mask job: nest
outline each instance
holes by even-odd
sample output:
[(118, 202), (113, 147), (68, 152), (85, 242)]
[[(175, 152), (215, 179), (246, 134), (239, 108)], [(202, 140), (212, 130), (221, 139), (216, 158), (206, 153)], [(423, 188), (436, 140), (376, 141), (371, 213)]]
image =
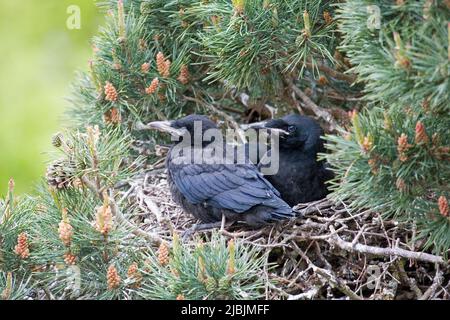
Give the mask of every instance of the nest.
[[(301, 213), (301, 217), (288, 221), (253, 230), (242, 224), (235, 224), (220, 231), (226, 237), (238, 238), (243, 242), (256, 246), (267, 252), (267, 266), (263, 273), (268, 280), (265, 295), (267, 299), (390, 299), (450, 299), (450, 269), (446, 260), (442, 257), (421, 251), (424, 242), (416, 239), (415, 229), (409, 225), (385, 219), (378, 213), (371, 210), (355, 212), (349, 209), (345, 203), (334, 203), (326, 199), (320, 201), (296, 205), (295, 210)], [(173, 232), (186, 235), (183, 241), (188, 241), (193, 234), (185, 231), (191, 230), (198, 222), (189, 215), (183, 213), (180, 207), (172, 201), (164, 169), (157, 169), (137, 178), (129, 183), (130, 188), (123, 192), (122, 201), (127, 200), (131, 206), (136, 206), (136, 215), (128, 217), (135, 224), (140, 226), (140, 231), (162, 240), (171, 241)], [(212, 232), (209, 230), (195, 231), (201, 233)]]

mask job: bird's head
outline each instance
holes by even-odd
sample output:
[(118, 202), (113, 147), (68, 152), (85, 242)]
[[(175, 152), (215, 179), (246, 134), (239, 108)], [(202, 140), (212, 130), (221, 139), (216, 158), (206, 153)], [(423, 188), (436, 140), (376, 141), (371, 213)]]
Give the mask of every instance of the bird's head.
[(323, 133), (323, 131), (319, 124), (311, 117), (294, 114), (290, 114), (282, 118), (265, 121), (251, 124), (246, 126), (246, 128), (265, 129), (271, 132), (275, 132), (280, 135), (280, 142), (279, 144), (281, 148), (299, 149), (305, 151), (313, 151), (315, 152), (322, 151), (323, 147), (323, 143), (320, 138)]
[(170, 133), (172, 136), (179, 137), (185, 136), (189, 132), (190, 137), (194, 137), (198, 133), (204, 134), (207, 130), (212, 129), (217, 129), (216, 124), (206, 116), (202, 115), (193, 114), (176, 120), (158, 121), (150, 122), (147, 126), (151, 129), (155, 129), (163, 132)]

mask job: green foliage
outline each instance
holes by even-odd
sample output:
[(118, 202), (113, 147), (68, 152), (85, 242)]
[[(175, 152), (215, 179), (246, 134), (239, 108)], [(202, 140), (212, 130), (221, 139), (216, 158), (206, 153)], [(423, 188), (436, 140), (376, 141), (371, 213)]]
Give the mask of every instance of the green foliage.
[[(450, 134), (448, 130), (450, 122), (449, 77), (448, 36), (447, 23), (450, 13), (443, 2), (424, 1), (406, 2), (400, 5), (379, 1), (372, 2), (348, 1), (339, 6), (340, 28), (344, 35), (342, 48), (347, 52), (354, 66), (352, 70), (359, 74), (359, 79), (365, 83), (366, 99), (374, 106), (368, 111), (354, 116), (351, 128), (342, 129), (340, 136), (328, 136), (329, 147), (333, 152), (326, 156), (338, 175), (334, 184), (334, 198), (352, 198), (352, 206), (356, 208), (369, 207), (404, 221), (411, 221), (417, 224), (420, 237), (426, 238), (425, 247), (432, 247), (437, 253), (446, 253), (450, 246), (450, 220), (438, 203), (440, 197), (450, 198), (449, 180), (450, 176)], [(366, 25), (370, 15), (366, 5), (377, 5), (380, 9), (381, 29), (371, 29)]]
[[(271, 1), (253, 0), (245, 1), (243, 9), (238, 9), (229, 1), (151, 1), (131, 0), (123, 2), (123, 9), (114, 1), (101, 2), (101, 6), (108, 14), (106, 25), (94, 40), (94, 54), (89, 75), (81, 75), (78, 83), (75, 87), (74, 107), (70, 115), (79, 125), (84, 124), (87, 118), (92, 123), (104, 125), (104, 114), (115, 108), (120, 111), (123, 127), (130, 131), (134, 137), (149, 139), (149, 134), (136, 131), (136, 124), (148, 122), (157, 119), (174, 118), (186, 113), (211, 111), (210, 105), (228, 105), (235, 104), (233, 93), (236, 89), (248, 93), (253, 101), (271, 101), (281, 108), (291, 108), (292, 101), (284, 96), (285, 81), (294, 79), (314, 82), (320, 76), (318, 64), (332, 66), (334, 60), (332, 56), (336, 45), (335, 24), (331, 18), (333, 11), (328, 1), (293, 1), (275, 0)], [(165, 59), (171, 62), (168, 75), (162, 75), (157, 62), (157, 53), (162, 53)], [(108, 81), (113, 85), (118, 95), (117, 101), (108, 101), (103, 88)], [(159, 81), (158, 89), (151, 93), (145, 91), (156, 77)], [(187, 68), (188, 76), (187, 81), (179, 80), (183, 68)], [(325, 21), (324, 12), (329, 13), (330, 19)], [(148, 64), (147, 69), (142, 69), (143, 64)]]
[(261, 253), (254, 247), (232, 240), (227, 243), (224, 237), (220, 236), (214, 232), (205, 244), (200, 239), (195, 243), (180, 243), (176, 236), (173, 242), (173, 246), (168, 264), (162, 264), (157, 254), (149, 254), (146, 260), (147, 265), (143, 272), (145, 280), (139, 294), (146, 299), (185, 299), (192, 300), (215, 299), (251, 299), (262, 298), (265, 284), (263, 270), (266, 259), (265, 255)]
[(24, 281), (17, 280), (11, 272), (7, 273), (0, 271), (0, 300), (21, 300), (25, 299), (29, 296), (31, 289), (28, 283), (29, 279)]

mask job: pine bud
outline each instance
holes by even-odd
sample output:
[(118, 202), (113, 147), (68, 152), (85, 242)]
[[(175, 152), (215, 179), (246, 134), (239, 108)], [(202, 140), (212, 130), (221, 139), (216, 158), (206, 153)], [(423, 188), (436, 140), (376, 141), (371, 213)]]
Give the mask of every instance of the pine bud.
[(76, 263), (77, 257), (73, 254), (69, 252), (68, 252), (64, 254), (63, 259), (64, 257), (64, 262), (68, 265), (75, 265)]
[(424, 144), (428, 142), (429, 140), (429, 139), (425, 130), (425, 127), (422, 122), (418, 121), (416, 124), (415, 131), (415, 143), (418, 144)]
[(235, 273), (235, 243), (233, 239), (231, 239), (228, 243), (228, 258), (229, 258), (227, 266), (227, 274), (232, 275)]
[(408, 138), (406, 134), (402, 133), (397, 142), (397, 149), (400, 161), (405, 162), (408, 158), (406, 154), (406, 153), (411, 146), (408, 142)]
[(0, 296), (1, 300), (9, 300), (12, 292), (13, 281), (11, 272), (8, 272), (7, 275), (6, 281), (6, 285)]
[(328, 11), (324, 11), (323, 13), (323, 17), (325, 21), (326, 24), (328, 25), (332, 23), (333, 21), (333, 19), (331, 15)]
[(60, 220), (58, 229), (59, 235), (59, 237), (65, 246), (70, 246), (73, 234), (73, 228), (70, 224), (69, 220), (67, 216), (67, 209), (63, 208), (63, 217), (61, 221)]
[(112, 125), (120, 124), (122, 120), (120, 110), (117, 108), (113, 108), (108, 111), (104, 113), (103, 118), (105, 123), (108, 124), (114, 124)]
[(108, 290), (110, 290), (117, 289), (120, 285), (121, 279), (118, 273), (116, 268), (112, 265), (110, 265), (107, 271), (107, 284)]
[(159, 80), (158, 78), (154, 78), (149, 86), (145, 90), (146, 94), (150, 95), (156, 92), (158, 88), (159, 84)]
[(403, 43), (402, 42), (400, 35), (398, 32), (394, 32), (394, 41), (396, 45), (394, 54), (396, 59), (395, 65), (404, 69), (409, 69), (411, 64), (409, 59), (406, 56)]
[(144, 63), (143, 65), (142, 63), (141, 70), (143, 73), (147, 73), (150, 69), (150, 63)]
[(126, 29), (125, 24), (125, 16), (124, 11), (123, 0), (118, 0), (118, 18), (119, 34), (120, 38), (125, 38), (125, 33)]
[(441, 195), (438, 200), (438, 205), (440, 214), (444, 217), (448, 217), (449, 215), (449, 206), (447, 198), (445, 196)]
[(133, 280), (134, 284), (133, 285), (134, 288), (138, 288), (140, 285), (142, 280), (142, 276), (138, 269), (138, 266), (136, 262), (133, 262), (129, 267), (127, 271), (127, 275), (129, 279)]
[(201, 255), (199, 255), (198, 260), (199, 268), (197, 278), (200, 282), (205, 282), (207, 276), (206, 269), (203, 258)]
[(18, 235), (17, 243), (18, 242), (14, 250), (17, 255), (22, 259), (24, 259), (28, 258), (30, 254), (28, 242), (28, 238), (26, 233), (24, 232), (23, 232)]
[(235, 12), (239, 14), (243, 13), (244, 10), (245, 0), (232, 0), (232, 2)]
[(129, 267), (127, 271), (128, 278), (129, 277), (133, 277), (138, 271), (138, 266), (136, 262), (133, 262)]
[(157, 69), (159, 73), (162, 77), (169, 77), (170, 73), (170, 68), (171, 64), (170, 60), (167, 60), (162, 52), (158, 52), (157, 56), (156, 57), (156, 61)]
[(104, 87), (105, 99), (108, 101), (114, 102), (117, 101), (118, 97), (117, 91), (116, 90), (114, 86), (110, 82), (106, 82), (106, 83)]
[(164, 242), (162, 242), (158, 250), (158, 262), (163, 266), (167, 265), (169, 262), (169, 249), (166, 243)]
[(186, 85), (189, 81), (190, 76), (189, 73), (188, 67), (186, 65), (182, 65), (180, 71), (179, 77), (177, 78), (182, 84)]
[(309, 14), (307, 10), (304, 10), (303, 15), (304, 26), (303, 33), (304, 37), (307, 38), (311, 36), (310, 23), (310, 18)]
[(365, 136), (361, 145), (362, 148), (365, 153), (369, 152), (373, 147), (373, 140), (371, 136), (369, 135), (370, 136)]
[(101, 206), (97, 208), (96, 216), (96, 220), (94, 225), (96, 230), (105, 236), (112, 230), (113, 226), (113, 216), (108, 201), (104, 201), (106, 202)]

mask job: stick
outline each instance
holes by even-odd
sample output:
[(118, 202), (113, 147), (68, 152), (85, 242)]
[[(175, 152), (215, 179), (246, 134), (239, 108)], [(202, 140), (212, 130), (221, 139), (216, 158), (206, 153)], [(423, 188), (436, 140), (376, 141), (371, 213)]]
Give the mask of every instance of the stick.
[(318, 106), (301, 90), (296, 86), (294, 85), (292, 80), (288, 80), (288, 83), (296, 95), (303, 100), (304, 104), (305, 107), (311, 111), (320, 118), (327, 122), (329, 125), (329, 130), (332, 132), (336, 131), (337, 125), (337, 124), (332, 115), (326, 110)]
[(403, 249), (397, 247), (389, 248), (383, 248), (365, 245), (358, 243), (353, 245), (352, 243), (342, 240), (335, 231), (331, 225), (330, 229), (333, 233), (328, 242), (337, 246), (344, 250), (351, 252), (356, 251), (361, 253), (370, 254), (378, 256), (396, 256), (414, 260), (423, 261), (445, 265), (446, 263), (442, 257), (422, 252), (415, 252)]

